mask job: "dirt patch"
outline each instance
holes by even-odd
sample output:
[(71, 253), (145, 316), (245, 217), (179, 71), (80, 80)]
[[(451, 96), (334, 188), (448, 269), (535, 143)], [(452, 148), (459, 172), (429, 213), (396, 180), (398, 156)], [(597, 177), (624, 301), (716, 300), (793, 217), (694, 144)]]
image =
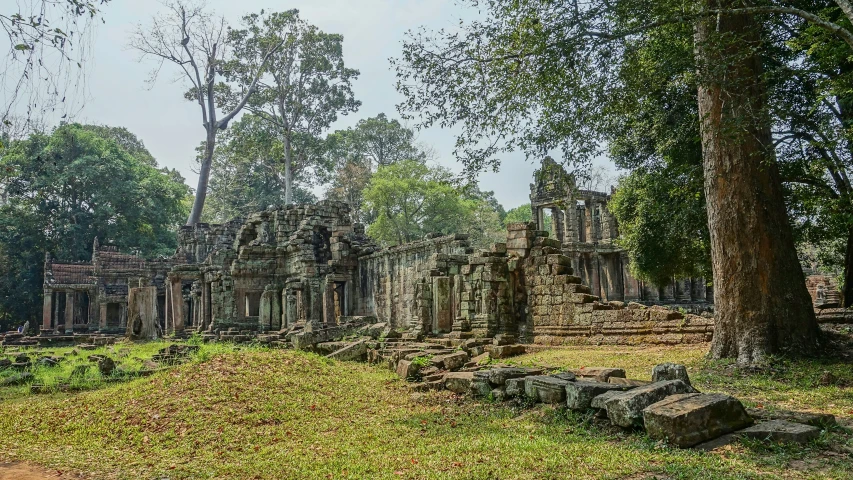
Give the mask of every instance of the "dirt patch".
[(51, 471), (23, 463), (0, 463), (0, 480), (52, 480), (62, 478), (82, 478), (55, 470)]

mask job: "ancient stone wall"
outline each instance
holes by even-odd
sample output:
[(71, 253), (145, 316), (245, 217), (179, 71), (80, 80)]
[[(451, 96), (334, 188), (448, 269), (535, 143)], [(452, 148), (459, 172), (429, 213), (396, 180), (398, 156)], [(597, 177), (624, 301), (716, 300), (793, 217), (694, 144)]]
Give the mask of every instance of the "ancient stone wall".
[[(459, 234), (433, 238), (389, 248), (359, 258), (357, 274), (355, 279), (357, 296), (355, 314), (360, 315), (372, 315), (394, 327), (415, 329), (429, 333), (436, 331), (450, 331), (450, 320), (455, 319), (450, 293), (453, 287), (449, 277), (459, 275), (460, 267), (468, 263), (467, 254), (470, 250), (466, 235)], [(438, 302), (434, 308), (434, 301)]]

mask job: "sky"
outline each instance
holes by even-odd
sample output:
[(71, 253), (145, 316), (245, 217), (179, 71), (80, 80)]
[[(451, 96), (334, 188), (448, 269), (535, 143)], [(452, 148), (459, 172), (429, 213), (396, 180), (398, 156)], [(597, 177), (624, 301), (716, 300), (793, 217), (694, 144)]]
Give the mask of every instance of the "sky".
[[(205, 137), (197, 104), (184, 100), (185, 84), (174, 81), (178, 72), (168, 65), (153, 85), (146, 82), (154, 64), (152, 60), (140, 62), (138, 54), (127, 47), (131, 33), (139, 23), (147, 24), (162, 5), (154, 0), (114, 0), (103, 9), (105, 23), (94, 30), (92, 55), (89, 61), (85, 103), (74, 119), (81, 122), (125, 127), (138, 136), (161, 165), (179, 170), (193, 189), (197, 183), (197, 176), (192, 170), (195, 149)], [(383, 113), (393, 118), (399, 117), (395, 106), (403, 99), (394, 87), (395, 76), (388, 59), (399, 55), (406, 32), (423, 26), (432, 30), (457, 26), (460, 18), (471, 18), (476, 13), (452, 0), (292, 0), (286, 3), (279, 0), (208, 0), (208, 6), (235, 26), (239, 26), (240, 17), (248, 13), (295, 8), (300, 10), (301, 17), (328, 33), (344, 35), (344, 58), (347, 66), (361, 71), (354, 85), (355, 97), (363, 103), (358, 112), (339, 117), (329, 132), (353, 126), (360, 120)], [(529, 185), (538, 162), (527, 161), (522, 153), (505, 155), (500, 172), (481, 174), (480, 189), (494, 191), (496, 197), (507, 210), (529, 201)], [(417, 132), (418, 141), (430, 146), (437, 154), (437, 162), (457, 172), (462, 169), (452, 154), (455, 138), (453, 132), (435, 127)], [(606, 160), (598, 160), (599, 164), (614, 170)]]

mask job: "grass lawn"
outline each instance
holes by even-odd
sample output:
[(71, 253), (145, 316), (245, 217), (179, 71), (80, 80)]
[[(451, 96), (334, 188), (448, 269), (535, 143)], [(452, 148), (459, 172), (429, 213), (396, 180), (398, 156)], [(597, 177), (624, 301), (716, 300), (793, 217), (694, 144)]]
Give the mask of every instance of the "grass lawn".
[[(26, 461), (55, 470), (82, 472), (93, 478), (161, 479), (200, 478), (266, 479), (293, 478), (500, 478), (601, 478), (624, 479), (679, 478), (853, 478), (853, 457), (826, 451), (828, 443), (851, 442), (844, 432), (827, 432), (817, 443), (803, 447), (772, 446), (759, 443), (737, 444), (712, 454), (675, 449), (653, 442), (640, 432), (625, 432), (591, 422), (591, 417), (543, 406), (529, 409), (456, 398), (445, 391), (413, 395), (393, 373), (363, 364), (330, 361), (314, 355), (291, 351), (248, 349), (235, 353), (219, 346), (220, 353), (203, 355), (195, 362), (150, 376), (84, 393), (31, 396), (15, 395), (0, 402), (0, 460)], [(779, 399), (780, 405), (796, 406), (808, 401), (811, 390), (804, 387), (812, 374), (782, 373), (783, 379), (727, 377), (725, 365), (703, 365), (701, 349), (604, 349), (585, 347), (545, 352), (519, 357), (518, 361), (570, 367), (608, 365), (626, 366), (632, 377), (646, 378), (654, 364), (666, 360), (688, 363), (698, 388), (749, 395), (749, 400), (770, 397), (764, 389), (783, 384), (787, 390)], [(839, 414), (853, 406), (850, 389), (820, 393), (819, 407)], [(840, 372), (850, 373), (848, 366), (830, 366)]]

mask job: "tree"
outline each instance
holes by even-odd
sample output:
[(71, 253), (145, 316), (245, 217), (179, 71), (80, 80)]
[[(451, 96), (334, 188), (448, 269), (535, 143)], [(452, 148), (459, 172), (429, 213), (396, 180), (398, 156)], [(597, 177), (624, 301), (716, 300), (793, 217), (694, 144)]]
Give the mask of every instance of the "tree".
[[(353, 98), (352, 83), (359, 75), (358, 70), (346, 68), (343, 59), (343, 36), (334, 34), (327, 34), (300, 18), (298, 9), (268, 15), (250, 15), (245, 17), (246, 29), (232, 31), (230, 37), (235, 47), (236, 59), (229, 64), (229, 75), (242, 89), (259, 90), (248, 102), (248, 109), (271, 125), (283, 144), (283, 155), (285, 186), (285, 203), (290, 204), (292, 200), (294, 142), (296, 136), (316, 138), (336, 120), (338, 115), (356, 111), (361, 104)], [(269, 61), (268, 74), (259, 80), (253, 74), (260, 70)], [(269, 56), (270, 45), (282, 45)]]
[(7, 199), (0, 209), (0, 321), (34, 321), (39, 317), (45, 252), (51, 252), (64, 261), (90, 260), (93, 240), (112, 241), (123, 250), (135, 250), (145, 256), (172, 255), (176, 246), (176, 230), (186, 212), (183, 201), (191, 193), (175, 170), (160, 169), (148, 163), (149, 152), (134, 156), (106, 133), (108, 128), (68, 124), (55, 129), (51, 134), (35, 134), (24, 140), (13, 141), (0, 157), (0, 184), (7, 193)]
[[(0, 11), (0, 28), (8, 37), (9, 47), (4, 68), (0, 75), (0, 84), (4, 85), (3, 113), (0, 117), (0, 123), (20, 122), (25, 125), (41, 114), (59, 107), (66, 109), (72, 102), (66, 103), (67, 90), (71, 87), (78, 87), (84, 72), (84, 64), (88, 59), (87, 43), (91, 29), (101, 17), (101, 8), (111, 0), (18, 0), (14, 10)], [(26, 97), (26, 115), (14, 112), (22, 97)]]
[[(532, 213), (531, 203), (527, 203), (507, 211), (503, 222), (505, 226), (511, 223), (519, 223), (517, 222), (529, 223), (534, 221)], [(546, 230), (551, 231), (552, 229), (552, 220), (550, 215), (545, 215), (544, 220)]]
[[(208, 204), (203, 219), (220, 223), (264, 209), (272, 205), (285, 205), (285, 182), (280, 160), (283, 150), (283, 144), (269, 123), (252, 114), (246, 114), (224, 134), (215, 152), (211, 177)], [(314, 203), (316, 199), (310, 190), (318, 180), (323, 182), (329, 175), (330, 167), (323, 162), (322, 143), (315, 138), (299, 136), (294, 143), (294, 198), (297, 203)], [(311, 161), (307, 159), (320, 159), (320, 161)]]
[(355, 126), (329, 134), (326, 139), (326, 154), (328, 162), (336, 166), (336, 172), (332, 184), (326, 194), (327, 198), (345, 202), (351, 205), (353, 222), (370, 223), (376, 218), (375, 213), (365, 209), (362, 204), (363, 200), (363, 191), (375, 169), (384, 166), (388, 166), (403, 160), (426, 161), (431, 154), (423, 148), (415, 144), (415, 135), (412, 129), (402, 126), (397, 119), (389, 120), (383, 112), (377, 116), (360, 120)]
[(368, 227), (367, 233), (376, 240), (388, 244), (404, 244), (421, 238), (428, 233), (442, 233), (446, 234), (459, 231), (458, 227), (463, 223), (466, 210), (460, 193), (451, 182), (452, 174), (447, 170), (440, 167), (431, 167), (413, 160), (406, 160), (377, 169), (364, 193), (366, 206), (377, 211), (377, 220)]
[(711, 277), (708, 224), (702, 189), (702, 175), (699, 169), (680, 171), (674, 168), (651, 169), (637, 169), (622, 178), (607, 207), (618, 222), (620, 236), (618, 240), (619, 245), (627, 250), (630, 260), (630, 267), (635, 277), (659, 285), (667, 285), (673, 278), (696, 277)]
[(216, 109), (221, 108), (222, 93), (227, 87), (220, 78), (224, 67), (232, 59), (228, 41), (229, 28), (223, 17), (216, 17), (203, 9), (184, 0), (177, 0), (166, 4), (166, 13), (156, 16), (147, 28), (137, 27), (130, 42), (130, 47), (140, 53), (141, 59), (152, 57), (157, 63), (149, 81), (155, 81), (164, 65), (169, 62), (180, 69), (179, 77), (191, 87), (184, 97), (199, 104), (202, 123), (206, 134), (204, 155), (200, 166), (198, 185), (193, 206), (186, 225), (194, 225), (200, 221), (206, 197), (217, 133), (226, 129), (229, 123), (243, 108), (255, 92), (260, 78), (265, 70), (268, 59), (283, 46), (283, 40), (266, 44), (258, 51), (259, 59), (250, 71), (245, 72), (242, 89), (226, 113), (219, 117)]
[[(460, 128), (457, 151), (469, 175), (499, 165), (498, 153), (520, 148), (530, 156), (558, 148), (577, 163), (587, 163), (600, 150), (614, 93), (634, 72), (623, 69), (625, 57), (639, 44), (651, 42), (673, 29), (720, 25), (724, 33), (710, 32), (688, 40), (697, 53), (696, 75), (698, 116), (701, 120), (701, 140), (716, 298), (719, 318), (712, 355), (735, 357), (742, 363), (755, 363), (774, 353), (813, 353), (817, 351), (818, 330), (796, 258), (791, 228), (784, 209), (781, 180), (773, 153), (764, 72), (757, 53), (763, 49), (763, 25), (751, 15), (772, 14), (799, 17), (853, 45), (853, 36), (847, 28), (807, 10), (776, 4), (744, 7), (738, 2), (701, 2), (691, 6), (678, 2), (631, 0), (597, 3), (484, 1), (486, 20), (463, 24), (459, 32), (432, 34), (421, 32), (405, 43), (402, 59), (397, 60), (398, 88), (406, 97), (400, 109), (418, 117), (423, 127), (437, 123)], [(853, 14), (849, 2), (838, 2), (848, 20)], [(719, 281), (725, 279), (740, 290), (720, 289)], [(760, 239), (760, 250), (746, 243), (746, 238)], [(732, 277), (725, 275), (738, 265), (748, 265)], [(748, 292), (747, 284), (761, 286)]]

